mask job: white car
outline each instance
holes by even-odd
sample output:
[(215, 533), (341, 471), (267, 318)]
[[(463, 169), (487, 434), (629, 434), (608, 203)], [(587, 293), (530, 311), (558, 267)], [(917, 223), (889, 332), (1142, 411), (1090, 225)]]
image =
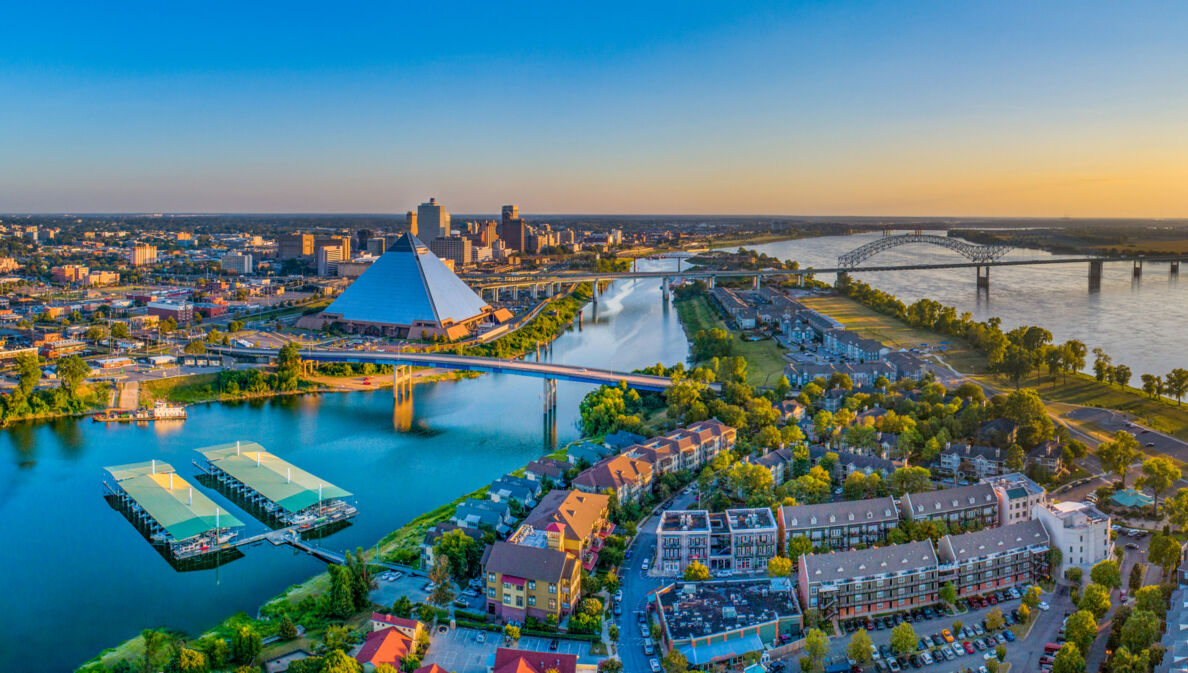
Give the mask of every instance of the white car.
[(1041, 601), (1038, 605), (1039, 609), (1044, 611), (1048, 611), (1050, 609), (1050, 605), (1046, 602)]
[(655, 658), (651, 658), (649, 662), (651, 669), (654, 673), (658, 673), (661, 669), (659, 661)]
[(988, 651), (984, 653), (984, 660), (988, 661), (997, 658), (996, 654), (992, 651)]
[(872, 655), (872, 659), (876, 661), (880, 660), (882, 658), (881, 654), (875, 645), (871, 644), (870, 648)]
[(931, 665), (933, 662), (933, 658), (929, 652), (925, 651), (920, 654), (920, 658), (925, 665)]
[(641, 570), (645, 572), (649, 570), (650, 564), (650, 560), (645, 558), (642, 563), (641, 566)]

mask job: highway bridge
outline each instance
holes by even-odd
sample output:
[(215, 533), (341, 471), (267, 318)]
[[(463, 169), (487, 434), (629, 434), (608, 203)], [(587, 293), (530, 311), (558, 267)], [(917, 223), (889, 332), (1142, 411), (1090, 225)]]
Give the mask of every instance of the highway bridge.
[[(322, 362), (367, 363), (382, 365), (426, 367), (475, 372), (512, 374), (554, 381), (566, 381), (614, 386), (624, 381), (629, 388), (647, 391), (662, 391), (672, 386), (672, 381), (667, 377), (553, 363), (436, 353), (315, 349), (302, 349), (301, 359)], [(209, 346), (210, 350), (235, 357), (261, 359), (276, 359), (278, 349), (213, 346)], [(708, 384), (715, 390), (720, 390), (720, 384)]]

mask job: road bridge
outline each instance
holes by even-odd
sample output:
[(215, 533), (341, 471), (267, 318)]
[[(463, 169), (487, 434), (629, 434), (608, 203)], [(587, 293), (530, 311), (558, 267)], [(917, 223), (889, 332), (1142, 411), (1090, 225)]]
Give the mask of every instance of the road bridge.
[[(474, 372), (514, 374), (553, 381), (566, 381), (614, 386), (623, 381), (630, 388), (647, 391), (665, 391), (674, 384), (668, 377), (554, 363), (438, 353), (304, 349), (300, 353), (301, 359), (320, 362), (367, 363), (379, 365), (392, 365), (397, 371), (404, 366), (425, 367)], [(210, 346), (211, 350), (236, 357), (276, 359), (278, 349)], [(715, 390), (720, 390), (720, 384), (708, 384)]]

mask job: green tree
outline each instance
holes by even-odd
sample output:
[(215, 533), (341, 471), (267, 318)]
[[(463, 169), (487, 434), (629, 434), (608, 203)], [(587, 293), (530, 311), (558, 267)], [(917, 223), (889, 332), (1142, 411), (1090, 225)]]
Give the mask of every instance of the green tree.
[(1005, 619), (1001, 609), (996, 608), (986, 615), (986, 625), (989, 630), (997, 630), (1003, 628), (1005, 625)]
[(287, 641), (296, 639), (299, 634), (296, 626), (290, 617), (286, 614), (282, 619), (278, 629), (278, 636), (283, 640)]
[(1145, 611), (1150, 612), (1162, 618), (1166, 613), (1168, 606), (1162, 587), (1155, 585), (1150, 586), (1143, 586), (1134, 592), (1134, 609), (1137, 611)]
[(1125, 388), (1127, 385), (1132, 375), (1131, 369), (1127, 366), (1121, 364), (1114, 367), (1113, 372), (1113, 379), (1120, 387)]
[(905, 466), (895, 470), (888, 479), (888, 483), (891, 490), (896, 496), (901, 496), (907, 493), (915, 493), (927, 490), (931, 487), (931, 474), (927, 468), (915, 466)]
[(321, 673), (362, 673), (362, 666), (352, 657), (351, 657), (341, 650), (334, 650), (324, 656), (322, 664)]
[(1184, 395), (1188, 393), (1188, 370), (1177, 368), (1170, 371), (1164, 378), (1166, 393), (1177, 400), (1179, 406)]
[(678, 648), (673, 648), (662, 658), (661, 663), (665, 673), (687, 673), (688, 669), (688, 661)]
[(997, 662), (1001, 663), (1004, 661), (1007, 654), (1007, 650), (1004, 644), (998, 644), (995, 649), (995, 655), (997, 658)]
[(459, 583), (463, 583), (478, 575), (481, 567), (482, 546), (473, 538), (469, 536), (461, 529), (454, 529), (443, 534), (434, 545), (434, 555), (443, 555), (448, 558), (451, 574)]
[(1165, 575), (1170, 573), (1172, 569), (1176, 567), (1180, 559), (1181, 549), (1178, 542), (1172, 537), (1156, 533), (1149, 544), (1147, 553), (1149, 561), (1163, 568)]
[(687, 581), (706, 581), (710, 579), (710, 573), (708, 568), (703, 564), (697, 561), (692, 561), (686, 568), (684, 572), (684, 579)]
[(912, 625), (907, 622), (903, 622), (892, 629), (890, 637), (890, 645), (893, 651), (897, 654), (907, 654), (913, 652), (916, 648), (918, 638)]
[(1168, 456), (1155, 456), (1144, 461), (1142, 465), (1142, 475), (1138, 480), (1137, 487), (1152, 490), (1153, 496), (1152, 512), (1158, 512), (1158, 503), (1160, 496), (1169, 491), (1174, 484), (1182, 477), (1180, 471)]
[(16, 364), (16, 370), (18, 382), (18, 389), (26, 396), (30, 395), (36, 387), (42, 376), (39, 359), (36, 354), (28, 354), (17, 357)]
[(1002, 401), (1000, 411), (1002, 416), (1018, 424), (1017, 441), (1023, 448), (1031, 448), (1040, 442), (1054, 437), (1054, 425), (1042, 400), (1035, 389), (1027, 388), (1009, 393)]
[(203, 652), (193, 649), (183, 647), (178, 649), (166, 667), (166, 673), (206, 673), (209, 669), (206, 656)]
[(199, 340), (188, 341), (183, 350), (183, 352), (189, 354), (198, 355), (206, 353), (206, 347), (204, 341)]
[(261, 638), (251, 626), (243, 626), (232, 633), (231, 646), (231, 658), (234, 663), (246, 665), (254, 665), (261, 649)]
[(872, 643), (870, 638), (865, 629), (858, 629), (853, 634), (847, 646), (847, 657), (860, 665), (864, 665), (870, 661), (872, 657)]
[(110, 332), (112, 337), (118, 339), (126, 339), (130, 337), (130, 331), (127, 323), (117, 322), (112, 324)]
[(1110, 605), (1110, 596), (1109, 589), (1099, 584), (1093, 583), (1089, 583), (1083, 591), (1081, 598), (1078, 604), (1078, 608), (1082, 610), (1087, 610), (1092, 613), (1095, 619), (1100, 620), (1109, 611)]
[[(449, 568), (449, 559), (444, 556), (435, 556), (434, 564), (429, 573), (429, 578), (432, 588), (428, 597), (429, 603), (439, 608), (444, 608), (451, 604), (454, 598), (454, 589)], [(436, 624), (436, 616), (433, 623)]]
[(1118, 562), (1111, 559), (1105, 559), (1095, 564), (1090, 571), (1090, 577), (1091, 581), (1111, 589), (1118, 589), (1121, 585), (1121, 574)]
[(1142, 389), (1147, 396), (1152, 399), (1156, 399), (1162, 394), (1164, 387), (1163, 379), (1160, 376), (1151, 374), (1142, 374), (1140, 378), (1142, 382)]
[(1054, 660), (1051, 673), (1084, 673), (1086, 668), (1085, 661), (1078, 647), (1070, 642), (1066, 642), (1057, 653)]
[(141, 635), (143, 641), (142, 670), (146, 673), (157, 671), (173, 639), (169, 634), (163, 631), (154, 629), (145, 629)]
[(1022, 448), (1017, 444), (1012, 444), (1008, 449), (1006, 464), (1006, 468), (1010, 471), (1015, 472), (1023, 472), (1025, 465), (1025, 454)]
[(601, 661), (598, 666), (597, 673), (622, 673), (623, 669), (623, 665), (621, 661), (617, 659), (609, 658)]
[(1136, 655), (1132, 654), (1129, 649), (1123, 646), (1116, 650), (1110, 660), (1110, 673), (1148, 673), (1151, 669), (1151, 660), (1149, 655), (1149, 651), (1145, 650)]
[(57, 372), (60, 382), (60, 387), (70, 396), (75, 396), (79, 386), (91, 372), (90, 366), (78, 356), (71, 356), (60, 361)]
[(940, 588), (940, 599), (950, 605), (955, 605), (957, 600), (957, 592), (953, 582), (947, 582)]
[(775, 577), (787, 577), (791, 575), (793, 563), (790, 559), (777, 556), (772, 558), (769, 562), (767, 570), (768, 576)]
[(1160, 632), (1160, 619), (1155, 613), (1145, 610), (1135, 609), (1127, 619), (1121, 630), (1121, 644), (1133, 652), (1145, 650), (1158, 640)]
[(1087, 652), (1097, 636), (1098, 624), (1094, 614), (1087, 610), (1080, 610), (1069, 616), (1065, 624), (1065, 635), (1068, 641), (1076, 645), (1080, 651)]
[(397, 617), (406, 618), (411, 618), (413, 607), (411, 600), (406, 595), (401, 595), (394, 603), (391, 609), (391, 613)]
[(1117, 475), (1125, 487), (1125, 479), (1128, 468), (1141, 457), (1139, 443), (1131, 433), (1120, 430), (1114, 434), (1113, 439), (1101, 443), (1095, 453), (1104, 468), (1110, 473)]
[(1181, 530), (1188, 525), (1188, 488), (1181, 488), (1170, 498), (1165, 501), (1164, 506), (1164, 512), (1171, 524)]
[(812, 664), (812, 670), (820, 670), (823, 661), (829, 650), (829, 638), (824, 632), (819, 629), (813, 628), (808, 631), (805, 637), (804, 648), (807, 655)]

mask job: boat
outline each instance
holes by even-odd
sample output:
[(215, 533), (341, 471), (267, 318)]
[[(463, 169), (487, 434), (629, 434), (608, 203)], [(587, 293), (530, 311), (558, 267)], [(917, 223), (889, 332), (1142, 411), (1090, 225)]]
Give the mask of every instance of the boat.
[(133, 410), (109, 409), (102, 413), (96, 414), (92, 417), (95, 422), (132, 422), (166, 420), (184, 420), (188, 417), (184, 407), (170, 404), (159, 400), (151, 407), (143, 407)]

